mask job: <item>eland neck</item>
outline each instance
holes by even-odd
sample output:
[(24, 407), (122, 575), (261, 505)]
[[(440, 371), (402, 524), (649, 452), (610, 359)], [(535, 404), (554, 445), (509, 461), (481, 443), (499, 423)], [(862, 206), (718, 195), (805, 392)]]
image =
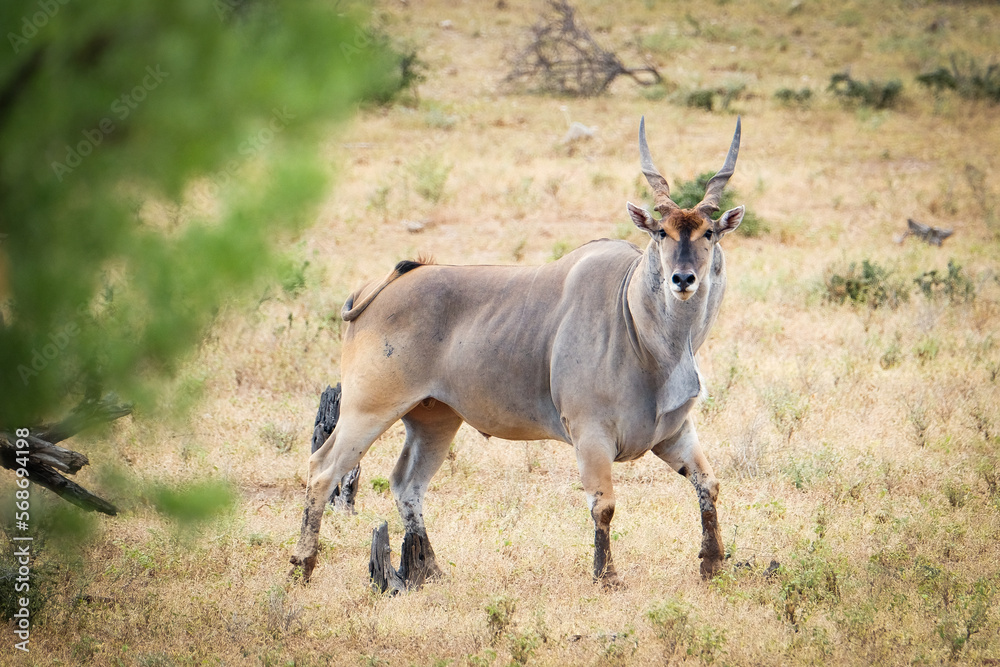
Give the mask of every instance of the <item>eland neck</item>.
[[(643, 361), (668, 370), (681, 361), (687, 351), (695, 353), (704, 340), (708, 328), (714, 320), (725, 284), (725, 276), (720, 247), (713, 248), (713, 266), (706, 280), (701, 283), (696, 293), (686, 301), (681, 301), (670, 294), (654, 243), (649, 243), (629, 281), (626, 295), (627, 303), (634, 325), (639, 354)], [(717, 275), (716, 266), (722, 269)]]

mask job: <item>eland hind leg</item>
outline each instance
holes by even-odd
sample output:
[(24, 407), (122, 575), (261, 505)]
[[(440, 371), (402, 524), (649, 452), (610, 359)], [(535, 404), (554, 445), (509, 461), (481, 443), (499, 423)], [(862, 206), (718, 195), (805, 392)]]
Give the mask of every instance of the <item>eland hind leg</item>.
[(441, 574), (426, 532), (423, 515), (423, 501), (430, 481), (448, 455), (451, 443), (463, 420), (447, 405), (430, 398), (421, 402), (402, 418), (407, 430), (406, 441), (389, 480), (405, 529), (399, 574), (409, 588), (419, 588), (425, 580)]
[(342, 409), (341, 418), (333, 432), (323, 445), (309, 458), (309, 477), (299, 542), (290, 560), (293, 566), (292, 574), (301, 566), (304, 579), (308, 581), (316, 564), (321, 523), (325, 506), (335, 485), (358, 464), (375, 440), (401, 416), (394, 413), (383, 416), (351, 409), (346, 404)]
[(703, 578), (710, 578), (720, 571), (724, 558), (724, 553), (716, 506), (720, 486), (712, 467), (702, 451), (693, 423), (689, 417), (684, 423), (679, 433), (674, 437), (658, 444), (652, 451), (676, 471), (690, 481), (695, 488), (698, 497), (701, 515), (703, 532), (702, 543), (698, 557), (702, 559), (700, 570)]

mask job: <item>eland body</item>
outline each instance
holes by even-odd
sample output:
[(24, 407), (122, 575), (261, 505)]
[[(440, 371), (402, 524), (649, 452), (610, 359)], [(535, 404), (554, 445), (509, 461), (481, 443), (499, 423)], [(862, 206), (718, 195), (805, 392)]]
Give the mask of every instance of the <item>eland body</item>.
[(740, 137), (739, 121), (725, 165), (709, 183), (704, 200), (692, 209), (681, 209), (670, 198), (667, 183), (652, 164), (641, 121), (639, 138), (642, 169), (653, 190), (658, 217), (628, 202), (627, 207), (633, 222), (652, 237), (644, 250), (624, 241), (594, 240), (550, 264), (538, 267), (452, 266), (402, 262), (382, 282), (352, 294), (344, 308), (341, 418), (327, 442), (311, 456), (301, 539), (291, 560), (308, 578), (315, 566), (322, 512), (334, 486), (358, 464), (373, 442), (399, 418), (406, 424), (406, 441), (389, 481), (408, 535), (420, 537), (421, 559), (431, 573), (438, 572), (422, 516), (422, 504), (429, 482), (448, 454), (450, 443), (463, 421), (489, 436), (518, 440), (553, 439), (572, 444), (595, 527), (594, 577), (609, 586), (619, 583), (610, 551), (610, 527), (615, 505), (611, 474), (612, 462), (636, 459), (651, 451), (693, 484), (698, 495), (703, 526), (701, 574), (707, 577), (716, 573), (724, 557), (716, 510), (719, 484), (701, 448), (690, 413), (701, 388), (695, 357), (717, 316), (726, 286), (725, 260), (718, 240), (741, 224), (744, 208), (731, 209), (714, 220), (722, 190), (735, 165)]

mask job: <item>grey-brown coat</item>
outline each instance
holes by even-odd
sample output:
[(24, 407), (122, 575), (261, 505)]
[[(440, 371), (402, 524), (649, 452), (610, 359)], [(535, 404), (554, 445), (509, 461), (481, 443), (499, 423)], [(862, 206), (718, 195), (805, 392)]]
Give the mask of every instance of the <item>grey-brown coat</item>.
[(682, 210), (670, 200), (668, 187), (648, 157), (643, 121), (640, 126), (641, 165), (656, 195), (660, 219), (629, 203), (630, 217), (652, 238), (644, 251), (626, 241), (592, 241), (555, 262), (540, 267), (444, 266), (402, 262), (381, 283), (359, 290), (343, 308), (348, 323), (343, 341), (341, 418), (329, 440), (312, 456), (301, 537), (292, 562), (310, 575), (315, 565), (323, 507), (334, 485), (359, 462), (375, 439), (400, 418), (408, 435), (390, 480), (407, 531), (421, 536), (428, 545), (425, 559), (432, 571), (436, 569), (423, 522), (422, 503), (429, 481), (446, 457), (452, 439), (463, 420), (487, 435), (516, 440), (553, 439), (572, 444), (595, 526), (594, 577), (610, 585), (618, 582), (610, 551), (610, 523), (615, 509), (610, 464), (638, 458), (651, 451), (692, 482), (699, 496), (703, 524), (701, 574), (711, 576), (721, 564), (723, 553), (715, 506), (719, 484), (700, 447), (690, 413), (701, 388), (695, 357), (717, 316), (726, 286), (725, 259), (717, 241), (742, 221), (743, 206), (727, 211), (714, 222), (710, 216), (735, 165), (740, 135), (739, 121), (726, 165), (710, 183), (704, 200), (697, 207)]

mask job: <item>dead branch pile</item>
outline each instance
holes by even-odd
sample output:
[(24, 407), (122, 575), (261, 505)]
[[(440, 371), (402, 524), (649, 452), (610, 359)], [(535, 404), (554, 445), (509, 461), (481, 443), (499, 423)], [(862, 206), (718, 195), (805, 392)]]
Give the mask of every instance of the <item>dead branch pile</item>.
[(627, 69), (615, 54), (602, 48), (582, 25), (577, 23), (574, 8), (565, 0), (550, 0), (541, 20), (530, 29), (532, 35), (529, 44), (509, 59), (512, 69), (502, 82), (506, 87), (534, 92), (586, 97), (600, 95), (616, 77), (623, 74), (631, 77), (641, 85), (651, 85), (661, 82), (661, 75), (651, 66)]

